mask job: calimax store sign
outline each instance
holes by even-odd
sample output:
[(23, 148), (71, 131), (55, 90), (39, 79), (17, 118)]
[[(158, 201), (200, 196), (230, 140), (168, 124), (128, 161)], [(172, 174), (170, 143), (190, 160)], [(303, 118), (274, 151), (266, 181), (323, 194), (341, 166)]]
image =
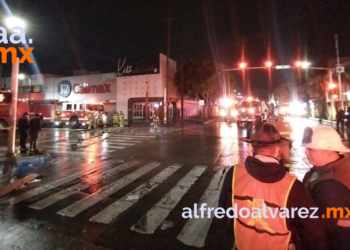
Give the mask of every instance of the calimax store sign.
[(111, 93), (111, 92), (110, 88), (111, 84), (102, 83), (98, 85), (81, 85), (77, 83), (73, 84), (73, 92), (76, 94), (83, 94), (102, 93)]
[(58, 93), (61, 97), (65, 98), (69, 96), (70, 95), (72, 91), (76, 94), (85, 94), (104, 93), (111, 93), (110, 86), (112, 85), (109, 83), (103, 83), (96, 85), (90, 85), (86, 83), (83, 84), (75, 83), (73, 85), (67, 80), (63, 80), (59, 82), (58, 87)]

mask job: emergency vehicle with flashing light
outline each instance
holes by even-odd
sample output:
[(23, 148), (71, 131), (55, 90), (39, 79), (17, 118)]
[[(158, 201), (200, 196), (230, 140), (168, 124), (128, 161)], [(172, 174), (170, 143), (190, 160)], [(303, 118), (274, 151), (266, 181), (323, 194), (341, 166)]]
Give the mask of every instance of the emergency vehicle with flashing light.
[(104, 105), (99, 103), (72, 102), (66, 102), (62, 104), (62, 110), (55, 110), (55, 125), (59, 126), (68, 125), (70, 126), (70, 128), (76, 129), (80, 127), (80, 125), (84, 126), (89, 123), (89, 112), (95, 112), (97, 117), (99, 113), (103, 113), (103, 118), (105, 123), (107, 117), (106, 117), (104, 109)]
[(32, 118), (36, 114), (38, 114), (40, 119), (42, 122), (43, 126), (48, 125), (54, 122), (55, 116), (55, 110), (57, 110), (58, 102), (57, 100), (28, 100), (29, 107), (30, 109), (30, 114)]
[[(9, 126), (10, 114), (11, 107), (12, 93), (7, 91), (0, 91), (0, 129), (3, 129)], [(17, 105), (16, 122), (18, 122), (18, 119), (25, 113), (29, 113), (29, 106), (27, 102), (17, 101)]]
[(248, 125), (250, 123), (254, 121), (254, 117), (257, 115), (261, 115), (263, 120), (267, 118), (264, 117), (266, 116), (264, 104), (259, 100), (248, 97), (247, 99), (240, 102), (239, 104), (237, 120), (237, 126), (240, 127), (244, 127)]

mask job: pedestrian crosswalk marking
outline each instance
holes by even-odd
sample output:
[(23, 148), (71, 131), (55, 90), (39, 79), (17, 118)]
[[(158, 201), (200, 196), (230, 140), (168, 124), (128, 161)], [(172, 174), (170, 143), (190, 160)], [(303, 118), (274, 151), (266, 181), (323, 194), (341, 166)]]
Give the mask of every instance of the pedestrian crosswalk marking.
[(104, 199), (114, 193), (121, 189), (146, 173), (160, 165), (161, 164), (157, 162), (153, 162), (148, 164), (133, 172), (111, 184), (101, 189), (100, 193), (95, 193), (90, 195), (67, 207), (57, 212), (60, 215), (69, 217), (73, 217), (85, 210)]
[(196, 166), (184, 177), (156, 204), (134, 225), (131, 228), (131, 230), (141, 233), (148, 234), (154, 233), (157, 228), (165, 219), (169, 215), (170, 211), (174, 208), (184, 195), (190, 188), (193, 184), (205, 170), (207, 166)]
[[(212, 213), (209, 219), (207, 213), (206, 213), (204, 218), (199, 219), (194, 217), (188, 220), (180, 233), (177, 238), (177, 239), (187, 245), (194, 246), (199, 248), (204, 246), (206, 237), (211, 225), (214, 216)], [(207, 207), (216, 208), (218, 204), (218, 200), (220, 195), (220, 191), (223, 185), (224, 175), (221, 171), (217, 171), (210, 183), (208, 187), (200, 199), (198, 203), (198, 209), (197, 214), (201, 214), (199, 210), (201, 204), (207, 203)]]
[(113, 137), (109, 137), (104, 141), (123, 141), (138, 142), (143, 142), (144, 138), (127, 138)]
[[(92, 153), (96, 154), (96, 150), (94, 149), (90, 149), (89, 147), (79, 148), (70, 149), (70, 144), (69, 147), (69, 151), (66, 150), (58, 147), (48, 146), (45, 148), (50, 149), (50, 153), (65, 154), (65, 153), (70, 154), (85, 154)], [(116, 149), (122, 149), (127, 148), (124, 146), (114, 146), (113, 148), (111, 147), (101, 147), (102, 149), (98, 151), (108, 152), (110, 153), (115, 152)], [(109, 148), (111, 149), (108, 149)]]
[[(81, 141), (71, 140), (64, 142), (58, 142), (53, 145), (45, 146), (49, 149), (54, 153), (61, 154), (67, 153), (68, 154), (77, 155), (89, 153), (88, 151), (91, 145), (99, 145), (101, 148), (101, 153), (111, 153), (117, 150), (124, 149), (127, 147), (135, 145), (136, 143), (140, 143), (146, 140), (157, 138), (153, 135), (135, 135), (119, 134), (115, 134), (109, 135), (105, 134), (99, 139), (94, 137)], [(77, 148), (71, 149), (70, 144), (77, 144)], [(68, 147), (64, 150), (62, 150), (62, 145)]]
[[(147, 182), (141, 185), (120, 199), (97, 214), (90, 218), (90, 222), (91, 221), (107, 224), (111, 222), (115, 219), (122, 213), (133, 205), (145, 195), (149, 193), (165, 180), (178, 170), (183, 165), (174, 165), (170, 166), (164, 170)], [(135, 199), (130, 199), (130, 197), (135, 197)]]
[[(169, 215), (188, 191), (195, 185), (199, 177), (203, 174), (207, 167), (205, 166), (196, 166), (189, 172), (166, 194), (147, 212), (131, 227), (131, 230), (145, 234), (152, 234)], [(166, 168), (112, 204), (98, 212), (89, 219), (90, 222), (109, 224), (116, 220), (124, 213), (132, 213), (132, 207), (147, 195), (159, 188), (160, 184), (175, 174), (182, 166), (182, 164), (175, 164)], [(160, 165), (157, 161), (148, 164), (110, 184), (104, 187), (97, 193), (89, 195), (84, 198), (57, 212), (61, 216), (73, 217), (77, 215), (111, 195)], [(133, 161), (117, 166), (114, 169), (104, 170), (96, 180), (88, 184), (84, 183), (77, 184), (37, 201), (28, 207), (32, 209), (39, 210), (52, 206), (56, 203), (99, 182), (103, 179), (111, 177), (116, 174), (126, 170), (140, 163), (137, 161)], [(214, 217), (212, 212), (210, 219), (205, 212), (205, 218), (199, 218), (188, 219), (181, 231), (176, 238), (186, 245), (198, 247), (203, 247)], [(201, 214), (199, 209), (202, 203), (206, 203), (208, 207), (216, 208), (218, 204), (218, 200), (224, 179), (224, 172), (218, 170), (212, 178), (209, 184), (203, 194), (198, 201), (198, 209), (197, 214)], [(22, 200), (28, 199), (36, 195), (64, 184), (100, 169), (95, 168), (88, 171), (71, 175), (65, 178), (27, 192), (14, 198), (12, 204), (16, 203)], [(106, 164), (110, 165), (111, 161)]]
[(32, 204), (28, 206), (33, 209), (40, 210), (45, 208), (78, 192), (91, 186), (97, 183), (103, 179), (109, 178), (110, 177), (116, 174), (126, 170), (131, 167), (135, 166), (139, 162), (129, 162), (131, 163), (126, 163), (109, 170), (103, 173), (97, 177), (97, 179), (91, 182), (87, 183), (80, 183), (63, 190), (47, 197), (46, 198)]
[[(92, 150), (86, 149), (85, 151), (74, 149), (71, 151), (67, 151), (59, 149), (60, 150), (54, 150), (50, 151), (50, 155), (52, 153), (66, 155), (64, 154), (70, 155), (74, 155), (81, 156), (85, 158), (91, 156), (96, 156), (96, 150)], [(115, 148), (114, 150), (106, 150), (106, 148), (105, 148), (101, 150), (100, 149), (100, 153), (110, 153), (115, 152)]]
[(32, 197), (45, 192), (49, 190), (69, 182), (73, 180), (89, 174), (103, 168), (107, 165), (113, 164), (117, 162), (118, 161), (114, 161), (110, 162), (105, 162), (100, 164), (102, 165), (98, 166), (86, 171), (82, 171), (52, 182), (34, 189), (24, 193), (11, 198), (7, 201), (12, 205), (24, 200), (28, 199)]
[(146, 138), (151, 139), (157, 137), (153, 135), (133, 135), (119, 134), (115, 134), (108, 137), (109, 138), (122, 138), (137, 139), (141, 139)]
[(135, 143), (123, 142), (113, 142), (107, 141), (109, 142), (105, 142), (101, 144), (103, 148), (104, 147), (108, 146), (112, 145), (110, 146), (117, 145), (121, 145), (130, 146), (135, 145)]
[(134, 144), (129, 145), (131, 144), (127, 145), (123, 144), (118, 146), (116, 145), (101, 145), (101, 147), (103, 150), (114, 149), (123, 149), (127, 147), (125, 146), (130, 146)]

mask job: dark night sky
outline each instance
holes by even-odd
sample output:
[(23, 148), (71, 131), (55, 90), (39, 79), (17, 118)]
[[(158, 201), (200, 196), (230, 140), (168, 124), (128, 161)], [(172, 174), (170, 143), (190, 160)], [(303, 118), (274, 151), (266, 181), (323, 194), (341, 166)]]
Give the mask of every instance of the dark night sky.
[[(314, 66), (326, 67), (328, 58), (335, 56), (334, 34), (338, 32), (340, 56), (350, 56), (350, 6), (349, 1), (331, 0), (172, 0), (173, 20), (172, 24), (171, 57), (180, 63), (180, 58), (189, 59), (214, 59), (230, 67), (237, 67), (244, 50), (244, 57), (250, 66), (261, 66), (270, 53), (272, 61), (276, 64), (293, 64), (297, 58), (307, 58)], [(7, 2), (14, 15), (21, 17), (29, 22), (26, 37), (34, 39), (34, 56), (42, 73), (53, 73), (63, 75), (72, 75), (72, 70), (85, 69), (92, 71), (111, 72), (116, 71), (117, 58), (126, 57), (137, 57), (157, 54), (161, 52), (166, 54), (167, 38), (167, 23), (161, 19), (167, 17), (168, 0), (99, 0), (12, 0)], [(245, 80), (250, 83), (253, 93), (267, 88), (267, 72), (250, 70), (247, 74)], [(291, 80), (290, 71), (273, 71), (273, 84)], [(21, 64), (21, 72), (33, 74), (32, 67)], [(4, 65), (4, 76), (10, 74), (10, 64)], [(237, 81), (241, 83), (241, 75), (237, 74)]]

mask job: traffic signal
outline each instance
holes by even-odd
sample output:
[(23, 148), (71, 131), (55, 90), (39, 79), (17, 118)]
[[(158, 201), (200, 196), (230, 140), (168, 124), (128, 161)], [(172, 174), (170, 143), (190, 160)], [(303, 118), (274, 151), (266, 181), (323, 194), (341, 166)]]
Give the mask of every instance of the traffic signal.
[(6, 92), (0, 91), (0, 103), (11, 103), (12, 97), (12, 93), (8, 92)]

